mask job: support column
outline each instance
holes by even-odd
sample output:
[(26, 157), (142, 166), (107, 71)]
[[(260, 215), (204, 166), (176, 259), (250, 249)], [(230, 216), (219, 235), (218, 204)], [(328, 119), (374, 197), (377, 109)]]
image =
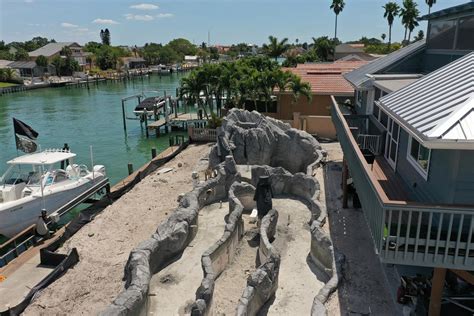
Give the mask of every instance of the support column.
[(293, 112), (293, 127), (297, 129), (301, 130), (301, 123), (300, 116), (300, 112)]
[(348, 187), (347, 183), (348, 177), (348, 169), (345, 157), (343, 158), (342, 175), (342, 179), (343, 199), (343, 208), (348, 208)]
[(434, 268), (432, 283), (432, 287), (431, 292), (429, 308), (429, 316), (439, 316), (441, 311), (441, 300), (443, 292), (445, 280), (446, 272), (447, 268)]

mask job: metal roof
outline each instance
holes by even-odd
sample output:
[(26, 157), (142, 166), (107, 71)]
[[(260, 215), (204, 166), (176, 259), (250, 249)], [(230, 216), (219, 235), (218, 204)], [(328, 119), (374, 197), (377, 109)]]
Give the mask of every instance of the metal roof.
[(474, 52), (471, 53), (427, 75), (415, 82), (397, 91), (383, 97), (379, 100), (379, 104), (404, 127), (422, 141), (438, 142), (446, 140), (474, 141), (474, 133), (470, 132), (474, 129), (474, 118), (473, 114), (474, 106)]
[(76, 154), (68, 152), (58, 151), (44, 151), (42, 152), (24, 155), (13, 159), (7, 162), (9, 164), (13, 164), (42, 165), (49, 165), (57, 163), (65, 160), (70, 159), (76, 156)]
[(411, 78), (407, 79), (397, 79), (379, 80), (375, 80), (374, 82), (374, 86), (376, 86), (387, 92), (393, 92), (399, 90), (408, 85), (420, 79), (418, 78)]
[(14, 61), (5, 60), (1, 60), (0, 58), (0, 68), (9, 68), (9, 65)]
[(35, 61), (16, 61), (11, 63), (7, 66), (10, 68), (17, 69), (23, 68), (32, 69), (36, 67), (38, 67), (37, 66)]
[(464, 4), (459, 5), (451, 7), (441, 10), (423, 16), (418, 20), (429, 20), (461, 13), (467, 12), (471, 11), (474, 12), (474, 0), (471, 0), (471, 1)]
[(390, 66), (394, 64), (402, 59), (415, 53), (425, 48), (425, 40), (421, 40), (416, 42), (391, 53), (383, 57), (377, 59), (359, 68), (344, 75), (344, 76), (350, 83), (356, 87), (359, 87), (366, 81), (370, 79), (366, 76), (369, 74), (374, 74), (385, 69)]
[(37, 57), (41, 55), (48, 57), (52, 56), (60, 52), (63, 47), (68, 46), (68, 47), (73, 45), (74, 44), (80, 47), (80, 45), (74, 42), (57, 42), (55, 43), (49, 43), (46, 45), (38, 49), (31, 52), (29, 52), (29, 56), (32, 57)]

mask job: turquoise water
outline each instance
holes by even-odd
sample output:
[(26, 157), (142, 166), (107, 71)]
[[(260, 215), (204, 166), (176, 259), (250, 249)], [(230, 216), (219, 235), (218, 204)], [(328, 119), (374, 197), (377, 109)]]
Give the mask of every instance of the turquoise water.
[[(77, 154), (75, 162), (90, 166), (90, 159), (89, 146), (93, 145), (94, 164), (102, 164), (106, 166), (106, 170), (112, 185), (128, 175), (127, 163), (132, 162), (136, 170), (151, 158), (151, 148), (156, 147), (159, 153), (169, 146), (169, 136), (184, 133), (175, 132), (159, 137), (151, 136), (147, 139), (140, 127), (139, 121), (133, 120), (127, 120), (127, 134), (124, 133), (122, 119), (121, 98), (127, 96), (144, 92), (148, 97), (153, 94), (145, 91), (158, 90), (162, 95), (164, 91), (175, 96), (176, 88), (182, 75), (178, 74), (160, 77), (156, 75), (125, 82), (103, 82), (96, 85), (90, 83), (90, 89), (83, 87), (48, 88), (0, 96), (0, 172), (3, 173), (7, 167), (5, 162), (17, 155), (13, 130), (12, 117), (22, 120), (36, 130), (39, 134), (38, 141), (42, 149), (49, 148), (61, 148), (64, 143), (68, 143), (71, 150)], [(136, 99), (126, 102), (127, 117), (134, 116), (132, 111), (136, 104)]]
[[(106, 171), (112, 185), (128, 175), (127, 163), (132, 162), (135, 170), (151, 159), (151, 148), (155, 147), (158, 153), (169, 147), (169, 136), (183, 134), (187, 132), (173, 132), (157, 138), (151, 135), (147, 140), (137, 120), (127, 120), (127, 135), (123, 131), (121, 98), (127, 96), (144, 92), (148, 96), (155, 94), (147, 91), (158, 90), (161, 96), (165, 92), (174, 96), (182, 74), (174, 74), (170, 76), (153, 75), (143, 78), (137, 78), (132, 81), (122, 82), (102, 82), (98, 84), (90, 84), (88, 89), (84, 87), (60, 88), (47, 88), (0, 96), (0, 173), (3, 174), (7, 167), (6, 161), (17, 156), (14, 136), (12, 118), (20, 119), (33, 128), (39, 133), (38, 142), (42, 149), (49, 148), (61, 148), (65, 142), (77, 156), (74, 163), (90, 165), (90, 150), (89, 146), (93, 145), (94, 164), (102, 164), (106, 166)], [(127, 117), (134, 117), (132, 111), (136, 104), (136, 99), (126, 102)], [(72, 218), (82, 207), (78, 207), (69, 214), (68, 219)], [(0, 244), (5, 240), (0, 234)]]

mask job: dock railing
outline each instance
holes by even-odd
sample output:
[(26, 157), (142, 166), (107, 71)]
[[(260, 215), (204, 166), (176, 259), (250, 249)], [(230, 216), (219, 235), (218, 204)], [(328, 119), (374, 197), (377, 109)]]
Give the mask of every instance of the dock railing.
[(188, 127), (188, 133), (189, 137), (192, 142), (216, 142), (217, 140), (217, 129), (201, 128), (196, 128), (192, 126)]
[(337, 131), (338, 139), (343, 150), (345, 159), (362, 205), (363, 212), (369, 227), (374, 243), (376, 251), (383, 262), (388, 263), (467, 270), (471, 270), (474, 265), (474, 244), (473, 239), (474, 217), (474, 206), (448, 205), (431, 204), (406, 201), (390, 200), (370, 169), (347, 122), (333, 97), (332, 118)]

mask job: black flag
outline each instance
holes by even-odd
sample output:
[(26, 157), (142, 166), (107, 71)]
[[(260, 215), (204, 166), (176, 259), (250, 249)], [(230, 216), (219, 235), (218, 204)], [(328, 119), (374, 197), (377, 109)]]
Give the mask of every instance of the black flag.
[(15, 137), (16, 143), (16, 148), (26, 153), (31, 153), (36, 151), (37, 145), (35, 141), (38, 135), (38, 133), (28, 125), (21, 121), (13, 118)]

